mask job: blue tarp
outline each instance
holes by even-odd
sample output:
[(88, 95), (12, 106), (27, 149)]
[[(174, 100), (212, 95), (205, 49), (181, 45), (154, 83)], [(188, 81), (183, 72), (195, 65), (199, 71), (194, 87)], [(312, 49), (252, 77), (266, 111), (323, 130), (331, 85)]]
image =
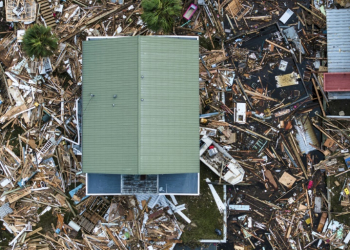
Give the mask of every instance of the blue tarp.
[[(74, 189), (70, 191), (69, 192), (70, 196), (73, 197), (83, 186), (83, 184), (81, 184)], [(88, 195), (84, 197), (83, 197), (80, 202), (84, 200), (89, 197)], [(77, 204), (80, 203), (76, 201), (73, 203)]]

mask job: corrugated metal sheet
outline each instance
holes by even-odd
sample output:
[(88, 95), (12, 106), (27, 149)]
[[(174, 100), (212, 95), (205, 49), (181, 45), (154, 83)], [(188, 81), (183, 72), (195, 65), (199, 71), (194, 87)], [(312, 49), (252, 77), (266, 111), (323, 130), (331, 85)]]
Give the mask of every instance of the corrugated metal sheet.
[(198, 141), (198, 136), (199, 122), (198, 116), (199, 112), (198, 101), (198, 76), (199, 72), (198, 61), (198, 41), (167, 38), (155, 37), (142, 37), (140, 46), (141, 52), (141, 74), (143, 77), (141, 80), (141, 97), (144, 101), (141, 102), (141, 112), (140, 173), (147, 174), (168, 174), (170, 170), (174, 173), (189, 173), (198, 172), (199, 168)]
[[(198, 103), (198, 40), (178, 39), (162, 37), (132, 37), (120, 39), (105, 39), (83, 42), (83, 110), (87, 107), (83, 115), (83, 171), (90, 173), (126, 174), (161, 174), (192, 173), (199, 172), (198, 137), (199, 122), (198, 117), (199, 112)], [(90, 93), (96, 94), (90, 102)], [(112, 99), (114, 94), (118, 95), (117, 99)], [(111, 107), (114, 102), (116, 107)]]
[(328, 68), (328, 72), (350, 72), (350, 13), (350, 9), (327, 9), (327, 46)]
[[(127, 39), (106, 39), (83, 42), (83, 128), (82, 132), (83, 168), (84, 172), (90, 173), (119, 174), (133, 174), (138, 172), (138, 160), (137, 156), (138, 148), (138, 78), (137, 74), (138, 68), (138, 37), (131, 37)], [(114, 94), (118, 95), (116, 99), (112, 98)], [(90, 97), (91, 93), (96, 96)], [(115, 103), (115, 107), (111, 106)]]

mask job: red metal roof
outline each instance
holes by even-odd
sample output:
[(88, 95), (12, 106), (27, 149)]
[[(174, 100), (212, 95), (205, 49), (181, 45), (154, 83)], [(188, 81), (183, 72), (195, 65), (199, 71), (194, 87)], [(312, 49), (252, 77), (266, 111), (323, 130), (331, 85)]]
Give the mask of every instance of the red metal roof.
[(343, 91), (350, 91), (350, 72), (348, 73), (325, 73), (324, 76), (324, 90), (328, 92)]

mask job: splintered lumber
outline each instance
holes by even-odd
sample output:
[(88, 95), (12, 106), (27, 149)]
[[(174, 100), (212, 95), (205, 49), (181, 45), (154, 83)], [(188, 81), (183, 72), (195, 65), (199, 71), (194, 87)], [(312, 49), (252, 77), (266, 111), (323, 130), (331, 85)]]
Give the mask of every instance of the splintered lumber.
[(243, 9), (243, 7), (239, 1), (238, 0), (234, 0), (232, 1), (228, 4), (226, 8), (226, 12), (229, 12), (227, 11), (228, 9), (233, 18), (235, 18), (235, 16), (237, 16), (239, 12)]
[(265, 172), (265, 176), (269, 182), (273, 187), (276, 190), (278, 190), (278, 187), (276, 182), (270, 170), (269, 170), (265, 168), (267, 170), (263, 171)]
[(295, 217), (295, 213), (294, 213), (291, 220), (290, 225), (289, 225), (287, 233), (285, 238), (288, 239), (289, 239), (291, 231), (293, 226), (293, 222)]
[(2, 80), (5, 84), (7, 92), (7, 96), (8, 96), (12, 106), (13, 104), (14, 106), (14, 102), (12, 97), (9, 91), (9, 87), (7, 81), (5, 77), (5, 74), (2, 66), (0, 63), (0, 75)]
[(160, 226), (166, 229), (170, 232), (173, 232), (175, 230), (171, 229), (162, 223), (160, 223)]
[(146, 211), (147, 213), (148, 211), (148, 207), (146, 203), (148, 202), (145, 200), (143, 200), (141, 201), (142, 207), (145, 207)]
[(148, 216), (149, 220), (152, 220), (160, 216), (170, 208), (168, 207), (164, 207), (166, 208), (163, 208), (153, 213)]
[(244, 128), (239, 127), (234, 125), (229, 124), (229, 126), (234, 128), (240, 131), (245, 132), (252, 135), (260, 137), (268, 141), (271, 141), (271, 139), (265, 136), (259, 134), (251, 130)]
[[(147, 237), (144, 239), (151, 241), (157, 242), (161, 242), (164, 241), (163, 239), (154, 237)], [(165, 241), (167, 241), (167, 242), (176, 243), (182, 243), (182, 240), (174, 239), (169, 239)]]
[(279, 101), (273, 98), (266, 96), (263, 95), (259, 93), (255, 92), (245, 89), (245, 92), (249, 95), (257, 97), (270, 101), (279, 102)]
[(286, 48), (275, 43), (267, 39), (265, 41), (283, 50), (290, 53), (290, 51)]
[(261, 20), (270, 19), (273, 17), (270, 15), (266, 15), (268, 16), (257, 16), (243, 17), (246, 19), (255, 21), (253, 20)]
[(21, 163), (22, 162), (12, 150), (7, 147), (4, 147), (5, 151), (10, 154), (13, 158), (14, 159), (19, 163)]
[(325, 117), (326, 115), (321, 101), (320, 96), (318, 92), (318, 90), (314, 79), (312, 77), (312, 82), (315, 89), (315, 90), (319, 104), (323, 115)]
[(26, 110), (27, 108), (25, 104), (20, 105), (22, 106), (15, 106), (8, 110), (5, 114), (0, 117), (0, 122), (2, 123), (6, 121), (8, 119), (14, 118), (15, 115), (20, 113)]
[(90, 250), (94, 250), (93, 249), (91, 245), (90, 242), (87, 238), (84, 232), (82, 232), (83, 239), (87, 244)]
[(340, 172), (340, 173), (335, 175), (334, 177), (337, 177), (343, 174), (350, 172), (350, 169), (347, 170), (342, 172)]
[(169, 250), (173, 243), (169, 242), (168, 242), (163, 246), (162, 250)]
[(309, 197), (307, 189), (305, 189), (305, 193), (307, 202), (307, 206), (308, 210), (311, 223), (312, 226), (313, 224), (313, 222), (311, 210), (310, 208), (311, 208), (310, 204)]
[(105, 227), (105, 229), (107, 233), (109, 236), (118, 247), (121, 247), (120, 244), (111, 231), (108, 227)]
[(226, 16), (228, 20), (230, 25), (233, 32), (236, 33), (235, 31), (232, 23), (229, 16), (226, 14)]
[(137, 217), (137, 219), (142, 216), (146, 209), (147, 209), (148, 205), (148, 204), (150, 201), (152, 197), (149, 197), (149, 198), (145, 204), (141, 204), (143, 205), (143, 208), (141, 212)]
[(63, 245), (57, 241), (50, 237), (46, 235), (42, 234), (38, 232), (36, 233), (40, 235), (41, 235), (41, 236), (50, 240), (62, 246), (65, 246)]
[(304, 6), (299, 3), (297, 3), (298, 5), (304, 9), (309, 12), (313, 15), (317, 17), (323, 21), (325, 22), (326, 20), (315, 13)]
[(270, 202), (258, 199), (259, 198), (255, 198), (255, 197), (248, 194), (245, 194), (248, 196), (253, 199), (265, 204), (275, 209), (281, 210), (280, 209), (282, 208)]
[(245, 90), (239, 78), (237, 76), (236, 81), (240, 89), (243, 94), (243, 96), (245, 100), (248, 104), (250, 107), (250, 108), (254, 110), (253, 106), (248, 97), (246, 92), (245, 91)]
[(109, 236), (113, 241), (119, 248), (120, 249), (126, 249), (124, 245), (123, 247), (123, 244), (119, 242), (117, 238), (113, 235), (112, 231), (107, 227), (105, 227), (106, 231)]
[(114, 13), (118, 11), (120, 12), (121, 11), (127, 8), (131, 5), (131, 3), (127, 3), (129, 4), (125, 4), (123, 7), (119, 7), (119, 6), (113, 9), (102, 14), (98, 14), (90, 19), (85, 22), (87, 23), (85, 23), (79, 27), (77, 27), (76, 31), (63, 38), (59, 41), (61, 43), (73, 37), (77, 34), (84, 30), (89, 25), (97, 21)]
[(322, 128), (316, 124), (314, 122), (313, 125), (314, 126), (322, 133), (330, 139), (335, 143), (342, 149), (345, 149), (345, 147), (339, 143), (338, 143), (336, 139), (335, 139), (327, 132)]
[(21, 192), (17, 193), (13, 193), (6, 195), (7, 199), (8, 199), (9, 203), (12, 203), (22, 198), (31, 193), (31, 188), (29, 187), (26, 188), (19, 191)]
[(28, 233), (27, 234), (26, 236), (27, 238), (37, 233), (38, 231), (39, 233), (42, 229), (42, 227), (40, 227), (36, 229), (35, 230)]

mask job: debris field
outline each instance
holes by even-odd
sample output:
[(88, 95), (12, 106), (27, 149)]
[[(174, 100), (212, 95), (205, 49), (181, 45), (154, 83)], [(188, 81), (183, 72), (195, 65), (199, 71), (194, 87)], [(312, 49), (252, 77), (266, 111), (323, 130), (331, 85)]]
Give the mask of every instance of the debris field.
[[(82, 107), (82, 43), (89, 37), (142, 36), (163, 35), (199, 37), (199, 160), (212, 171), (212, 176), (206, 180), (212, 201), (216, 203), (218, 211), (225, 217), (224, 226), (213, 233), (225, 238), (219, 248), (240, 250), (251, 249), (347, 249), (350, 238), (350, 169), (350, 110), (346, 94), (350, 89), (343, 89), (341, 97), (334, 97), (338, 92), (327, 88), (331, 81), (349, 83), (349, 70), (341, 71), (345, 80), (341, 80), (335, 71), (331, 71), (327, 48), (330, 42), (330, 9), (347, 11), (350, 5), (349, 1), (305, 1), (207, 0), (183, 1), (182, 16), (176, 18), (171, 34), (151, 31), (141, 17), (143, 10), (141, 1), (120, 0), (87, 1), (83, 0), (61, 1), (38, 0), (20, 1), (7, 0), (0, 3), (0, 194), (1, 247), (5, 249), (133, 249), (181, 249), (182, 238), (196, 222), (186, 210), (189, 204), (180, 204), (175, 196), (140, 194), (126, 196), (86, 195), (86, 176), (83, 171), (81, 146), (82, 118), (86, 107)], [(57, 49), (51, 56), (41, 57), (28, 56), (23, 49), (23, 35), (35, 24), (50, 27), (57, 40)], [(225, 186), (225, 201), (214, 188)], [(191, 242), (198, 246), (204, 242)]]

